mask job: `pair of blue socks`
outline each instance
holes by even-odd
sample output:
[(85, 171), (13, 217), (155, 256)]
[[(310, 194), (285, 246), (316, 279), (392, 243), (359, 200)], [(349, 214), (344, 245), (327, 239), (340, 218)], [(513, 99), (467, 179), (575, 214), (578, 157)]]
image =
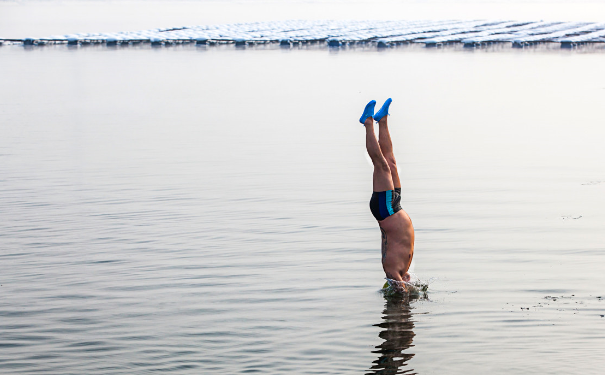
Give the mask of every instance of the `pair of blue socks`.
[(365, 122), (370, 116), (376, 121), (378, 121), (389, 114), (388, 111), (390, 105), (393, 99), (388, 98), (378, 112), (374, 113), (374, 109), (376, 102), (375, 100), (370, 101), (366, 106), (362, 115), (360, 119), (360, 123), (365, 124)]

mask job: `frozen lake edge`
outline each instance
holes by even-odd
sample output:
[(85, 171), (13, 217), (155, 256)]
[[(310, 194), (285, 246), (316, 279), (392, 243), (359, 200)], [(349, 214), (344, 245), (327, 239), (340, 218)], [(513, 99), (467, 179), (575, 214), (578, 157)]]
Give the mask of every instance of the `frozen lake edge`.
[(28, 46), (38, 46), (52, 44), (65, 44), (74, 46), (96, 44), (109, 46), (147, 44), (158, 46), (180, 44), (213, 45), (229, 44), (239, 47), (262, 45), (276, 45), (287, 48), (308, 45), (316, 45), (337, 48), (361, 46), (368, 46), (374, 48), (389, 48), (401, 45), (417, 44), (426, 47), (436, 47), (453, 44), (474, 48), (495, 44), (503, 44), (519, 48), (546, 43), (558, 44), (562, 48), (572, 48), (584, 45), (602, 45), (605, 41), (605, 23), (591, 22), (545, 22), (485, 20), (462, 21), (458, 20), (436, 21), (318, 21), (295, 20), (281, 21), (241, 23), (218, 25), (186, 26), (180, 27), (111, 33), (83, 33), (34, 38), (30, 37), (18, 39), (0, 39), (0, 44), (18, 44)]

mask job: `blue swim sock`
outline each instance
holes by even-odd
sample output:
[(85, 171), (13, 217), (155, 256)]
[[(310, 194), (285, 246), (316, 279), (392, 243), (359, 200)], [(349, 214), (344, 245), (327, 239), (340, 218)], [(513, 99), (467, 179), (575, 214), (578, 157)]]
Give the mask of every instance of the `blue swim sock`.
[(373, 117), (374, 120), (378, 122), (381, 119), (385, 116), (390, 114), (388, 112), (390, 104), (391, 104), (392, 100), (391, 98), (388, 98), (380, 109)]
[(366, 106), (362, 115), (360, 119), (360, 123), (365, 124), (366, 119), (370, 117), (373, 117), (374, 113), (374, 109), (376, 102), (375, 100), (371, 100)]

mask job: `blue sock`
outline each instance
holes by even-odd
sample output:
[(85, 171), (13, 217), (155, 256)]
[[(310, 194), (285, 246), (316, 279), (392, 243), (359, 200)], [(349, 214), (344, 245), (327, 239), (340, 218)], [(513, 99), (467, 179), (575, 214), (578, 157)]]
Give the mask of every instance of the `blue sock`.
[(365, 124), (366, 119), (373, 116), (374, 114), (374, 109), (376, 102), (375, 100), (371, 100), (366, 106), (362, 115), (360, 119), (360, 123)]
[(378, 122), (381, 119), (389, 114), (388, 112), (390, 104), (391, 104), (392, 100), (391, 98), (388, 98), (380, 109), (373, 117), (374, 120)]

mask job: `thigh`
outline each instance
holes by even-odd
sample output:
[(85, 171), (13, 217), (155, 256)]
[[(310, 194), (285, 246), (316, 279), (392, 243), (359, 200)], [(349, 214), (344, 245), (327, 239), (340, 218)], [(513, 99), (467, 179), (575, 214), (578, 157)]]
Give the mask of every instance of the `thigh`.
[(396, 163), (388, 162), (389, 167), (394, 188), (401, 188), (401, 184)]
[(373, 174), (373, 191), (380, 192), (394, 189), (394, 186), (391, 174), (391, 172), (388, 167), (375, 166)]

